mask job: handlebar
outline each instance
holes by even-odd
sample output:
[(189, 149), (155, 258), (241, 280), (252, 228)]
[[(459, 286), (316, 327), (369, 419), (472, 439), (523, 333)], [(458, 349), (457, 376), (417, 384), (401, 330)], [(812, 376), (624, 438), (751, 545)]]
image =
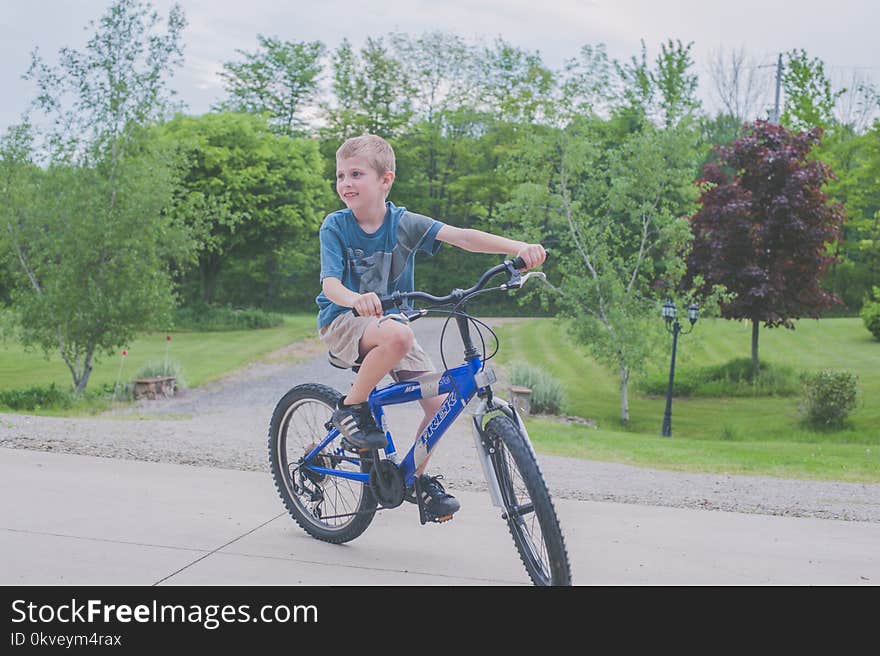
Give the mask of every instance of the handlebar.
[[(487, 270), (482, 275), (475, 285), (465, 290), (457, 289), (447, 296), (439, 297), (423, 292), (415, 291), (403, 293), (397, 290), (389, 296), (380, 297), (383, 311), (396, 307), (400, 308), (412, 300), (426, 301), (439, 305), (457, 304), (484, 288), (490, 279), (503, 272), (509, 273), (510, 279), (498, 288), (502, 290), (515, 289), (521, 287), (524, 281), (533, 274), (527, 274), (524, 278), (520, 272), (527, 267), (522, 257), (517, 257), (512, 260), (508, 260)], [(427, 311), (418, 311), (414, 314), (404, 313), (407, 318), (411, 320), (423, 315)], [(360, 316), (355, 308), (351, 308), (355, 316)]]

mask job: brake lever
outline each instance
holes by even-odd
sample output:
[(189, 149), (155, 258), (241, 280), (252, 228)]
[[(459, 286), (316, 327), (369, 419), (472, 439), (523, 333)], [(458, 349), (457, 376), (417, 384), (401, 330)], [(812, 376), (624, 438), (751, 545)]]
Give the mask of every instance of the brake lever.
[(398, 320), (401, 318), (403, 319), (403, 323), (408, 324), (412, 321), (404, 314), (389, 314), (381, 317), (378, 322), (378, 325), (380, 325), (384, 322), (391, 319)]
[(515, 289), (522, 288), (529, 279), (534, 278), (538, 278), (546, 282), (546, 275), (542, 272), (533, 271), (527, 273), (524, 275), (518, 275), (499, 287), (503, 290)]
[(505, 261), (506, 268), (510, 276), (510, 279), (499, 287), (503, 290), (516, 289), (522, 286), (523, 278), (521, 272), (516, 268), (514, 266), (512, 261)]
[(399, 313), (385, 315), (379, 319), (378, 325), (380, 325), (385, 321), (391, 319), (399, 320), (402, 319), (402, 323), (408, 324), (417, 319), (428, 314), (428, 310), (423, 308), (417, 310), (410, 308), (402, 307)]

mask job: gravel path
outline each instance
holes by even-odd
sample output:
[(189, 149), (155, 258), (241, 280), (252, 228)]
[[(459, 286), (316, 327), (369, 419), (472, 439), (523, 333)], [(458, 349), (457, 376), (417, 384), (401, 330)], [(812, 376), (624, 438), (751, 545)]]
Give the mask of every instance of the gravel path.
[[(94, 418), (62, 418), (0, 414), (0, 446), (5, 447), (52, 451), (243, 470), (267, 470), (266, 429), (275, 403), (290, 387), (303, 382), (319, 381), (341, 390), (347, 389), (354, 375), (331, 367), (316, 339), (275, 354), (273, 360), (252, 365), (220, 381), (197, 389), (184, 390), (172, 399), (144, 402)], [(880, 522), (880, 485), (795, 480), (767, 477), (680, 473), (543, 455), (539, 459), (545, 478), (556, 497), (755, 513)], [(462, 417), (434, 451), (429, 471), (442, 474), (449, 490), (486, 488), (467, 421)], [(444, 319), (422, 319), (412, 325), (420, 342), (440, 366), (438, 343)], [(390, 422), (398, 435), (414, 435), (420, 419), (420, 407), (396, 406), (387, 409)], [(462, 348), (452, 323), (444, 341), (449, 365), (460, 362)], [(410, 447), (401, 440), (398, 448), (404, 453)], [(489, 325), (497, 325), (503, 320), (491, 320)]]

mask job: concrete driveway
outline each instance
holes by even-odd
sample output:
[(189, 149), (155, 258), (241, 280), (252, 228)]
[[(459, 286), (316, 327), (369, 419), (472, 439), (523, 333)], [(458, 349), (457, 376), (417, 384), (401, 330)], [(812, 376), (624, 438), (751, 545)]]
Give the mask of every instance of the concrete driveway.
[[(284, 511), (268, 473), (197, 467), (5, 448), (0, 450), (0, 543), (0, 585), (438, 585), (526, 585), (530, 584), (505, 526), (485, 493), (457, 492), (463, 508), (448, 524), (420, 526), (414, 505), (379, 513), (365, 535), (346, 545), (329, 545), (307, 536)], [(556, 498), (555, 502), (565, 536), (575, 585), (725, 584), (792, 585), (876, 585), (880, 580), (880, 524), (873, 523), (735, 513)]]

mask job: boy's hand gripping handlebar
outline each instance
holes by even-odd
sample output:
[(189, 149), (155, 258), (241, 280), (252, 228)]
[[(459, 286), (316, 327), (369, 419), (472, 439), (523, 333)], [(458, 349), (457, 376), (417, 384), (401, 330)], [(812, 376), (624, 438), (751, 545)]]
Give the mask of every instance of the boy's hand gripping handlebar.
[[(512, 260), (507, 260), (485, 272), (474, 286), (466, 290), (457, 289), (447, 296), (439, 297), (423, 292), (416, 291), (403, 293), (397, 291), (389, 296), (379, 297), (383, 311), (396, 307), (401, 311), (400, 315), (405, 321), (409, 322), (427, 314), (428, 310), (424, 309), (417, 310), (408, 305), (408, 301), (422, 300), (438, 305), (449, 305), (458, 304), (483, 289), (490, 279), (503, 272), (508, 272), (509, 280), (496, 288), (502, 291), (521, 288), (528, 279), (533, 278), (546, 279), (545, 273), (533, 271), (523, 275), (521, 271), (527, 267), (522, 258), (517, 257)], [(356, 309), (351, 308), (355, 316), (360, 316)], [(381, 317), (381, 322), (393, 315)]]

